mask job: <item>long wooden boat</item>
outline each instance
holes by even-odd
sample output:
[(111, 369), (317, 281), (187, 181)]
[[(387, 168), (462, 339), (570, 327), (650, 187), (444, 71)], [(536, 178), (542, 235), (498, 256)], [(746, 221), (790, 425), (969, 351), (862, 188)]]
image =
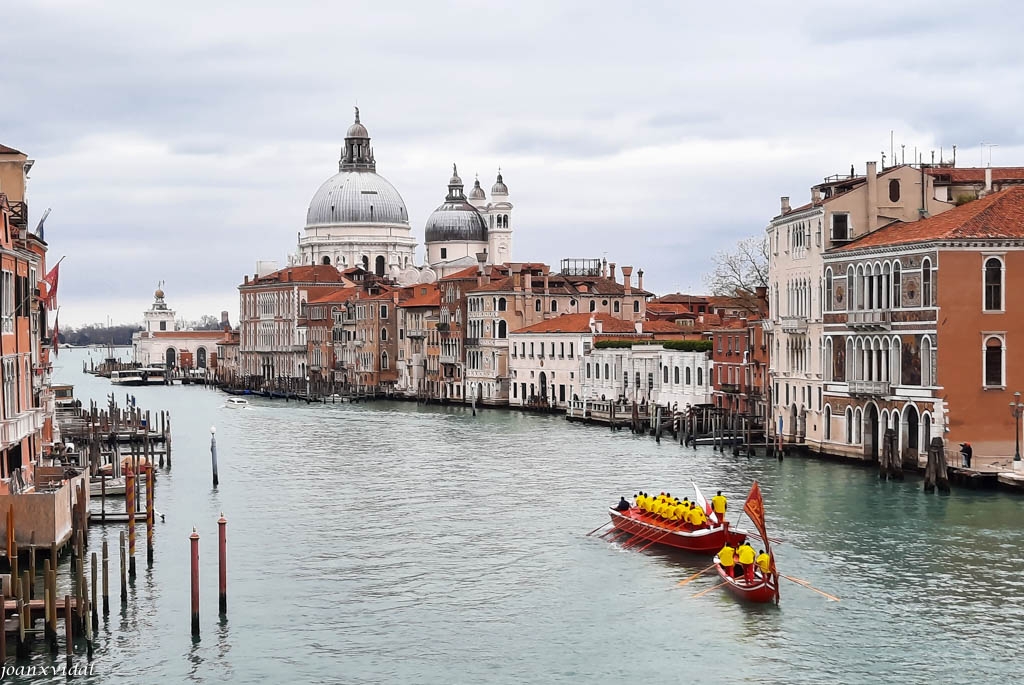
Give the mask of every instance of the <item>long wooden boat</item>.
[(721, 566), (717, 554), (714, 559), (714, 563), (717, 573), (725, 583), (725, 587), (736, 596), (754, 603), (766, 603), (778, 600), (778, 579), (772, 574), (763, 574), (759, 569), (755, 572), (753, 581), (749, 582), (742, 576), (735, 578)]
[(688, 524), (670, 522), (645, 512), (635, 506), (626, 511), (620, 511), (614, 508), (609, 509), (613, 527), (654, 543), (698, 553), (716, 553), (728, 542), (733, 545), (740, 544), (746, 539), (747, 533), (741, 529), (731, 530), (727, 522), (709, 527), (694, 528)]

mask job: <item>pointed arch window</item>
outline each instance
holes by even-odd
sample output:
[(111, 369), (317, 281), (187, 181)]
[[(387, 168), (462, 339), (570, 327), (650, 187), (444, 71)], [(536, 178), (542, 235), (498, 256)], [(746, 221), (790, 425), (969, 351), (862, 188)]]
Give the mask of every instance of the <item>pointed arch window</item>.
[(832, 311), (833, 291), (833, 279), (831, 266), (826, 269), (825, 277), (824, 296), (823, 307), (824, 311)]
[(933, 305), (933, 289), (931, 261), (926, 257), (922, 262), (922, 279), (921, 298), (923, 307), (929, 307)]
[(985, 261), (984, 268), (984, 311), (1002, 311), (1004, 308), (1003, 297), (1003, 263), (998, 257), (990, 257)]
[(901, 307), (902, 294), (901, 279), (901, 270), (900, 261), (895, 261), (892, 266), (892, 295), (891, 306), (893, 309), (897, 309)]
[(986, 387), (1002, 387), (1004, 384), (1003, 380), (1004, 376), (1003, 369), (1004, 355), (1003, 340), (997, 336), (990, 336), (985, 340), (984, 353), (984, 383)]

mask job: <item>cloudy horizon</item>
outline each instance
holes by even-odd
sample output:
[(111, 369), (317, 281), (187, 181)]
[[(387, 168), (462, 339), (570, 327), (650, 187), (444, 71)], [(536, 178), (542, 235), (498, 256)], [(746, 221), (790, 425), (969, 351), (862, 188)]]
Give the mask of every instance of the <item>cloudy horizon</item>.
[(792, 2), (738, 12), (666, 2), (608, 7), (579, 2), (347, 4), (325, 3), (178, 3), (173, 12), (129, 2), (79, 3), (54, 0), (14, 6), (5, 11), (7, 58), (0, 83), (7, 100), (0, 141), (36, 159), (28, 191), (32, 226), (46, 208), (51, 261), (61, 257), (61, 325), (140, 320), (161, 280), (171, 307), (186, 321), (227, 310), (237, 324), (237, 286), (260, 260), (288, 261), (314, 191), (332, 174), (356, 103), (371, 135), (379, 172), (399, 190), (406, 203), (421, 259), (424, 221), (443, 200), (453, 161), (468, 186), (477, 172), (486, 190), (500, 165), (514, 204), (514, 259), (557, 263), (564, 257), (602, 258), (645, 270), (645, 287), (659, 293), (702, 290), (712, 254), (764, 229), (785, 194), (806, 203), (811, 184), (890, 154), (890, 130), (897, 157), (957, 152), (958, 166), (1024, 165), (1024, 134), (1019, 119), (1023, 59), (1016, 48), (1017, 3), (993, 2), (979, 7), (918, 2), (828, 8)]

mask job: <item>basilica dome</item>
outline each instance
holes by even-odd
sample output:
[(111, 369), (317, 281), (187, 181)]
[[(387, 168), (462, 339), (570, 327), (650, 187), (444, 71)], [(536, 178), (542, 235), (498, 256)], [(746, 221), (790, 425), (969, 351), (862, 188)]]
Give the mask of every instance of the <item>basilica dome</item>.
[(307, 215), (307, 226), (359, 223), (379, 223), (408, 224), (408, 214), (404, 201), (396, 189), (383, 177), (367, 169), (345, 169), (325, 181), (312, 198)]
[(463, 185), (453, 165), (453, 174), (449, 182), (449, 192), (444, 201), (428, 218), (425, 228), (425, 241), (429, 243), (455, 241), (488, 242), (487, 225), (483, 215), (472, 205), (467, 200), (463, 192)]

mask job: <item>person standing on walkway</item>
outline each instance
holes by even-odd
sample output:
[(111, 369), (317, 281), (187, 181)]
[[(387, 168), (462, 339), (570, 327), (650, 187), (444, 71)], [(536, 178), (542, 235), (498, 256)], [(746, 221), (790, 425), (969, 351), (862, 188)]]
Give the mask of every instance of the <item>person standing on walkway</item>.
[(973, 454), (973, 450), (969, 442), (961, 443), (962, 466), (966, 468), (971, 468), (971, 462)]

